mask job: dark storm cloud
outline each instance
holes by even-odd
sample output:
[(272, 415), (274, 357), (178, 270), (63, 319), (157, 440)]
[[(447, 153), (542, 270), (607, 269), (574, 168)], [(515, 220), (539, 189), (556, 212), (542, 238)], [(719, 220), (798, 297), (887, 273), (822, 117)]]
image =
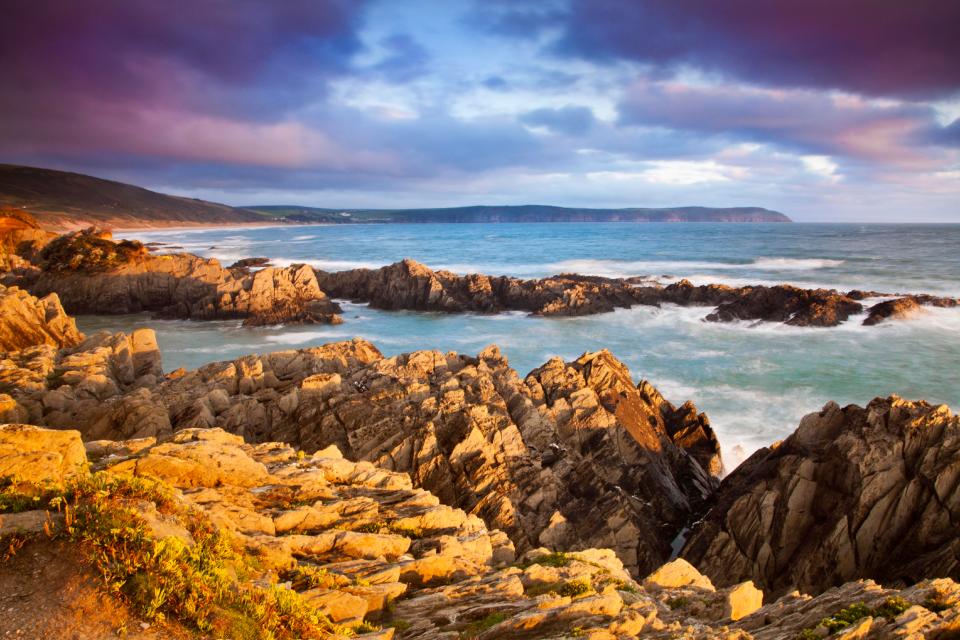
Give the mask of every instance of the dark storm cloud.
[(149, 0), (92, 0), (81, 2), (50, 0), (11, 0), (4, 2), (0, 27), (0, 65), (4, 80), (3, 94), (12, 92), (27, 101), (76, 94), (112, 99), (154, 100), (163, 105), (202, 105), (208, 109), (232, 111), (249, 107), (258, 110), (265, 104), (275, 111), (298, 99), (297, 92), (286, 88), (317, 90), (320, 81), (348, 68), (350, 57), (362, 47), (355, 33), (364, 3), (351, 0), (287, 0), (273, 4), (253, 0), (176, 2)]
[(872, 95), (911, 97), (946, 96), (960, 91), (960, 3), (953, 0), (727, 0), (718, 3), (699, 0), (571, 0), (567, 12), (536, 11), (536, 3), (513, 4), (487, 19), (486, 27), (501, 34), (522, 37), (538, 37), (547, 29), (560, 29), (553, 51), (596, 61), (624, 59), (648, 65), (654, 70), (667, 74), (681, 67), (691, 67), (769, 86), (793, 86), (837, 89)]

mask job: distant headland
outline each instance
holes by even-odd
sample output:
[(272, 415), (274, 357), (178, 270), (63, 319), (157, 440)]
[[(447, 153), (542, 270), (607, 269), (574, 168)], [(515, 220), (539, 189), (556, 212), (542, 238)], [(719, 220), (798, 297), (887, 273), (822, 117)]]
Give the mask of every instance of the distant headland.
[(344, 209), (273, 205), (238, 207), (196, 199), (163, 194), (136, 186), (76, 173), (18, 165), (0, 164), (0, 208), (20, 209), (31, 213), (43, 227), (57, 230), (76, 229), (92, 225), (122, 228), (272, 224), (327, 224), (390, 223), (611, 222), (727, 222), (750, 223), (791, 222), (790, 218), (781, 213), (759, 207), (716, 208), (696, 206), (664, 208), (625, 208), (619, 209), (575, 208), (541, 205), (493, 206), (469, 206), (445, 208), (387, 209)]

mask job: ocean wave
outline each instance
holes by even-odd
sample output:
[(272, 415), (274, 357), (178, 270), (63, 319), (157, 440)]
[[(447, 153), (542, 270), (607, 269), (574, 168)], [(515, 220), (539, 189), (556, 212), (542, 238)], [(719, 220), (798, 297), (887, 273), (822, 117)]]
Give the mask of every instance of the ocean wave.
[(296, 332), (281, 333), (263, 337), (267, 342), (275, 344), (287, 344), (291, 345), (302, 344), (309, 342), (315, 342), (319, 340), (332, 341), (339, 341), (345, 339), (345, 333), (338, 331), (300, 331)]

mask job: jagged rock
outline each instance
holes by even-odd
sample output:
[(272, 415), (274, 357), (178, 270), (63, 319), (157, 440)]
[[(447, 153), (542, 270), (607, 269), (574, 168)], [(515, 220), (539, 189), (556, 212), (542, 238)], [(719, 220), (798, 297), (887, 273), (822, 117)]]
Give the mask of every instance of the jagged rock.
[(57, 347), (68, 347), (76, 345), (84, 338), (77, 328), (74, 319), (69, 317), (63, 308), (57, 295), (51, 294), (39, 299), (17, 287), (5, 287), (0, 284), (0, 351), (14, 351), (37, 345), (51, 345)]
[[(485, 537), (488, 552), (497, 533), (420, 489), (411, 488), (409, 477), (362, 462), (349, 462), (333, 447), (308, 457), (281, 443), (246, 444), (236, 436), (217, 429), (189, 429), (158, 442), (147, 440), (97, 445), (97, 473), (160, 476), (174, 487), (173, 504), (162, 509), (146, 498), (135, 505), (148, 539), (177, 538), (191, 545), (192, 535), (182, 526), (183, 518), (207, 517), (234, 540), (236, 548), (259, 554), (252, 575), (236, 578), (298, 592), (303, 605), (342, 623), (376, 621), (400, 640), (475, 638), (481, 639), (586, 637), (625, 640), (634, 637), (760, 640), (806, 637), (837, 612), (857, 603), (865, 613), (837, 637), (894, 638), (948, 638), (960, 628), (960, 586), (948, 579), (928, 580), (898, 591), (869, 582), (851, 582), (814, 598), (794, 592), (758, 609), (760, 593), (747, 584), (715, 592), (706, 578), (680, 559), (660, 568), (641, 585), (633, 580), (609, 548), (557, 554), (541, 548), (528, 552), (519, 566), (497, 567), (489, 553), (465, 559), (463, 546)], [(251, 513), (263, 519), (287, 511), (304, 501), (342, 515), (328, 526), (292, 535), (246, 528)], [(142, 462), (158, 456), (214, 469), (226, 458), (232, 467), (259, 468), (254, 482), (241, 474), (225, 473), (215, 487), (196, 487), (193, 476), (167, 472)], [(39, 510), (0, 517), (0, 532), (38, 532), (63, 526), (63, 519)], [(411, 566), (454, 566), (439, 579), (426, 579)], [(60, 432), (40, 431), (36, 443)], [(423, 529), (410, 529), (413, 522), (424, 523)]]
[[(607, 351), (586, 355), (569, 364), (555, 359), (522, 381), (494, 346), (474, 357), (423, 351), (385, 359), (372, 345), (361, 340), (216, 363), (149, 385), (132, 376), (116, 380), (118, 348), (106, 349), (100, 344), (125, 344), (123, 335), (90, 339), (75, 351), (30, 366), (50, 373), (35, 377), (27, 362), (12, 362), (6, 377), (23, 383), (1, 386), (36, 423), (55, 426), (84, 425), (85, 439), (158, 437), (190, 427), (220, 427), (252, 442), (285, 441), (313, 453), (335, 444), (351, 460), (363, 460), (410, 474), (415, 484), (505, 532), (519, 552), (545, 544), (566, 549), (611, 547), (635, 575), (650, 570), (671, 556), (671, 543), (695, 513), (718, 482), (700, 463), (719, 470), (719, 449), (708, 421), (690, 404), (677, 409), (646, 383), (634, 386), (629, 371)], [(280, 528), (295, 529), (331, 519), (334, 515), (314, 507), (279, 518)], [(328, 480), (359, 481), (341, 476), (341, 469), (355, 470), (351, 462), (317, 453)], [(382, 477), (369, 465), (365, 482), (380, 486), (395, 476)], [(497, 554), (501, 560), (514, 552), (502, 543)], [(205, 485), (200, 469), (188, 471)], [(424, 521), (411, 526), (438, 526)]]
[(915, 582), (921, 578), (960, 575), (960, 420), (945, 407), (890, 397), (873, 401), (865, 408), (828, 403), (820, 412), (806, 416), (794, 434), (781, 443), (757, 452), (724, 480), (715, 497), (715, 505), (691, 534), (681, 554), (721, 586), (750, 579), (774, 595), (795, 587), (812, 594), (855, 578), (872, 578), (890, 584)]
[(761, 286), (740, 288), (734, 300), (721, 303), (714, 312), (706, 316), (706, 321), (717, 322), (726, 322), (738, 320), (758, 320), (782, 323), (795, 326), (809, 326), (826, 327), (835, 326), (862, 311), (863, 307), (860, 303), (835, 290), (819, 289), (814, 290), (802, 289), (788, 285), (779, 285), (770, 287)]
[(87, 230), (58, 238), (44, 249), (38, 269), (22, 270), (18, 283), (38, 296), (56, 291), (68, 312), (105, 314), (132, 313), (151, 311), (162, 317), (203, 320), (214, 319), (245, 318), (245, 323), (251, 325), (287, 323), (339, 323), (340, 308), (319, 289), (313, 269), (303, 264), (282, 268), (267, 267), (254, 273), (245, 268), (226, 269), (216, 259), (204, 259), (189, 254), (153, 255), (140, 243), (124, 241), (118, 243)]
[(752, 581), (746, 581), (727, 590), (725, 594), (725, 601), (724, 616), (735, 621), (751, 614), (762, 607), (763, 603), (763, 592), (755, 587)]
[(618, 307), (628, 307), (636, 303), (632, 284), (620, 280), (565, 274), (539, 280), (522, 280), (505, 276), (495, 277), (479, 274), (460, 276), (448, 271), (435, 271), (411, 259), (405, 260), (376, 270), (362, 269), (333, 273), (317, 271), (321, 288), (333, 296), (367, 301), (377, 308), (493, 313), (509, 309), (518, 309), (541, 315), (582, 315), (611, 311)]
[(64, 486), (66, 482), (87, 473), (87, 460), (85, 450), (78, 431), (72, 430), (59, 431), (39, 428), (30, 425), (16, 424), (0, 424), (0, 477), (11, 477), (15, 482), (38, 485)]
[[(789, 285), (733, 287), (713, 284), (695, 286), (685, 279), (664, 287), (643, 278), (611, 278), (574, 274), (563, 274), (540, 279), (525, 280), (511, 277), (476, 274), (461, 276), (448, 271), (435, 271), (413, 260), (406, 259), (379, 269), (360, 269), (331, 273), (317, 270), (319, 286), (330, 295), (366, 302), (377, 308), (489, 313), (518, 310), (546, 316), (573, 316), (603, 313), (636, 305), (660, 305), (666, 303), (687, 306), (709, 306), (717, 308), (705, 318), (716, 323), (746, 320), (777, 322), (798, 326), (828, 327), (838, 325), (864, 309), (859, 300), (880, 293), (853, 291), (847, 294), (835, 290), (798, 288)], [(921, 295), (900, 299), (938, 306), (956, 306), (957, 300)]]
[(9, 208), (0, 208), (0, 260), (7, 258), (10, 266), (22, 266), (23, 262), (9, 261), (10, 256), (28, 261), (35, 258), (43, 247), (57, 236), (53, 232), (45, 231), (31, 214), (21, 210)]

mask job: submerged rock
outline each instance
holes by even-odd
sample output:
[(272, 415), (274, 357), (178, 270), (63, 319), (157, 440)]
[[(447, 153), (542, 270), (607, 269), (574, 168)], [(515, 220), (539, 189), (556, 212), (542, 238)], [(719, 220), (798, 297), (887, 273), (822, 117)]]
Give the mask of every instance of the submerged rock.
[(722, 586), (750, 579), (769, 593), (779, 594), (795, 587), (806, 593), (818, 593), (852, 579), (871, 578), (887, 584), (911, 584), (922, 578), (960, 576), (960, 419), (945, 407), (890, 397), (873, 401), (865, 408), (828, 403), (820, 412), (806, 416), (794, 434), (782, 442), (757, 452), (724, 480), (713, 499), (715, 505), (690, 535), (681, 555)]

